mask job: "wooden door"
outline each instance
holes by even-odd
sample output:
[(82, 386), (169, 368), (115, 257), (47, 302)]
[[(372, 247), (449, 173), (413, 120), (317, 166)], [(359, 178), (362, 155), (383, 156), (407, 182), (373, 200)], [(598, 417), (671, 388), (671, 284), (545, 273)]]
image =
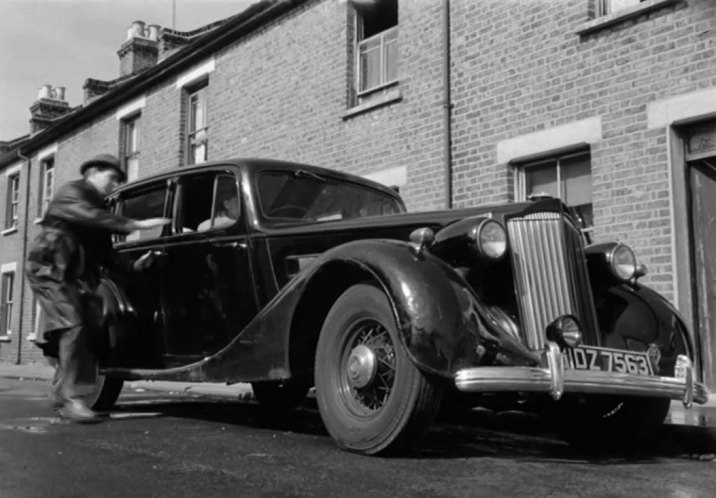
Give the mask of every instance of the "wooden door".
[(692, 262), (692, 279), (694, 302), (694, 325), (696, 336), (699, 340), (703, 374), (704, 380), (712, 391), (716, 388), (716, 156), (689, 162), (690, 201)]

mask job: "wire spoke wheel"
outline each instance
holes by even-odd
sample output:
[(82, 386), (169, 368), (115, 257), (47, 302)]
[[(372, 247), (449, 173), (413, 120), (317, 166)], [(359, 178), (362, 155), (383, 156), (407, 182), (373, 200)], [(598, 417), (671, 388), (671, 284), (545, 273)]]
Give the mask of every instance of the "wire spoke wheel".
[(364, 454), (393, 453), (401, 450), (417, 440), (427, 430), (440, 404), (442, 386), (439, 381), (423, 374), (413, 363), (401, 342), (390, 302), (381, 290), (369, 284), (359, 284), (350, 288), (335, 302), (324, 323), (317, 348), (315, 372), (316, 395), (320, 412), (329, 433), (342, 448)]

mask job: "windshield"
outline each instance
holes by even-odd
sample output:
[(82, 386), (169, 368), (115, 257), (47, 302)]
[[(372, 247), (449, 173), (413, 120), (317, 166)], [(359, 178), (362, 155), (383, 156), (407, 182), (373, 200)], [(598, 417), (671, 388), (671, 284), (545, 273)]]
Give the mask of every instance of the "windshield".
[(322, 177), (302, 170), (294, 171), (272, 171), (259, 173), (258, 181), (259, 205), (264, 218), (272, 223), (284, 223), (292, 221), (325, 221), (393, 214), (405, 212), (401, 202), (389, 194), (363, 186)]

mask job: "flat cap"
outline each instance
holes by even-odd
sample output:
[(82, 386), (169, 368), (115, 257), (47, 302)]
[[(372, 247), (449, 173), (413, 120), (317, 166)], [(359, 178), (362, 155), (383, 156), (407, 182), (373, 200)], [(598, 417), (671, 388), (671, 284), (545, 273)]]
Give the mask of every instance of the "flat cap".
[(120, 161), (115, 155), (103, 153), (105, 154), (100, 154), (82, 163), (80, 167), (80, 172), (83, 176), (88, 168), (95, 166), (101, 169), (113, 169), (118, 173), (119, 179), (123, 183), (126, 179), (126, 173), (122, 170)]

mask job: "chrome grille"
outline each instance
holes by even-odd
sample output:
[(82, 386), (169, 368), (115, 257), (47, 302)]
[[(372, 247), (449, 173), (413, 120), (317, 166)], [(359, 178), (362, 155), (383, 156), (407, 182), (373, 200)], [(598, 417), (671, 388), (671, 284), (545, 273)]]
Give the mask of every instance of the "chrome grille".
[(511, 219), (507, 222), (521, 322), (521, 334), (528, 348), (535, 350), (544, 348), (546, 327), (559, 316), (569, 314), (576, 316), (582, 325), (585, 344), (599, 345), (594, 304), (587, 272), (583, 246), (578, 228), (560, 213), (542, 212)]

